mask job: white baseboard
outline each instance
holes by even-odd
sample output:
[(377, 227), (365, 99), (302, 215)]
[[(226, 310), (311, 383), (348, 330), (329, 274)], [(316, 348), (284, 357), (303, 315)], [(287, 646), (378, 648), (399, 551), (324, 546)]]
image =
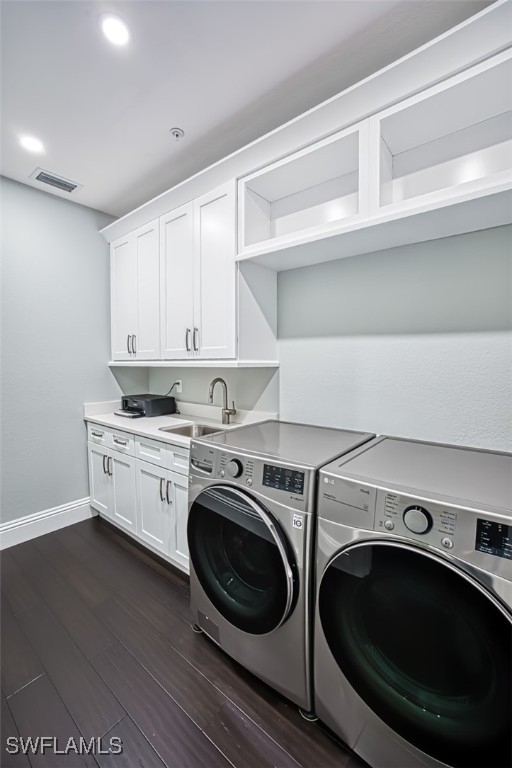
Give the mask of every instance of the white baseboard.
[(90, 507), (90, 498), (87, 497), (56, 507), (1, 524), (0, 525), (0, 550), (7, 548), (78, 522), (85, 520), (97, 515), (97, 512)]

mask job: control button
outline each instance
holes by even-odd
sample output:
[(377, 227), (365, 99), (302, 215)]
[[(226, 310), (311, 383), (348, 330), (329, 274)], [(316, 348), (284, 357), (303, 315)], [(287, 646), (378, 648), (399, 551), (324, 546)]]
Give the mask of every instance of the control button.
[(420, 506), (415, 505), (407, 508), (403, 514), (403, 519), (406, 526), (411, 532), (418, 534), (426, 534), (432, 527), (432, 518), (430, 514), (427, 510)]
[(237, 459), (233, 459), (228, 462), (226, 468), (227, 472), (231, 477), (236, 478), (242, 474), (243, 470), (243, 466), (241, 462)]
[(252, 484), (253, 482), (251, 478), (247, 478), (246, 481), (247, 486), (252, 486)]
[(225, 476), (225, 472), (222, 468), (222, 470), (220, 470), (219, 474), (221, 478), (224, 478)]
[(452, 549), (453, 547), (453, 541), (449, 538), (448, 537), (444, 537), (441, 541), (442, 546), (448, 549)]
[(394, 529), (394, 525), (393, 521), (389, 520), (386, 520), (384, 523), (384, 527), (389, 531), (393, 530)]

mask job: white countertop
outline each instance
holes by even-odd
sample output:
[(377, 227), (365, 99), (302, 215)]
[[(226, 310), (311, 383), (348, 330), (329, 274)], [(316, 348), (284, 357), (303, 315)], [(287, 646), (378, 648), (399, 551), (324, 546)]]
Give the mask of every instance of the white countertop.
[(183, 426), (199, 423), (218, 428), (220, 430), (229, 430), (247, 424), (277, 418), (279, 414), (257, 411), (238, 411), (229, 425), (223, 425), (221, 419), (221, 408), (216, 406), (179, 402), (177, 404), (180, 414), (153, 417), (127, 418), (113, 413), (122, 406), (118, 400), (104, 403), (84, 403), (83, 410), (84, 421), (94, 423), (120, 431), (186, 447), (190, 445), (191, 437), (169, 432), (161, 431), (162, 427)]

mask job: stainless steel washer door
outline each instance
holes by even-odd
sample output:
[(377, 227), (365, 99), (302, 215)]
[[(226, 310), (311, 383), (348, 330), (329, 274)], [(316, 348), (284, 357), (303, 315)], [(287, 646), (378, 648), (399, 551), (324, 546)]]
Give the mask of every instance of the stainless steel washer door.
[(509, 767), (512, 759), (512, 618), (502, 605), (474, 580), (449, 563), (417, 548), (390, 542), (362, 542), (347, 547), (333, 559), (324, 572), (319, 589), (319, 617), (328, 646), (341, 671), (355, 691), (380, 719), (411, 744), (442, 763), (462, 768)]
[(233, 488), (219, 485), (210, 487), (200, 493), (191, 506), (188, 522), (188, 541), (191, 561), (197, 578), (210, 601), (226, 620), (238, 629), (257, 635), (269, 633), (281, 625), (289, 615), (295, 603), (297, 590), (296, 565), (286, 538), (268, 510), (248, 494)]

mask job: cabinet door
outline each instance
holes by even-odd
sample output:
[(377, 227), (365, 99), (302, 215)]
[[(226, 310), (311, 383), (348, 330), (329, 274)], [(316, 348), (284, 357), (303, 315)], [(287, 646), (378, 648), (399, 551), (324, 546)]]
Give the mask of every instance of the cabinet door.
[(160, 357), (160, 317), (159, 272), (160, 268), (159, 259), (159, 220), (157, 219), (152, 222), (140, 228), (133, 234), (137, 259), (137, 324), (134, 332), (136, 337), (134, 341), (135, 359), (156, 359)]
[(168, 472), (144, 461), (136, 460), (136, 482), (138, 517), (138, 534), (140, 538), (148, 543), (154, 548), (168, 556), (170, 549), (170, 522), (169, 507), (166, 496)]
[(111, 490), (110, 477), (108, 473), (108, 458), (109, 454), (108, 450), (99, 445), (89, 442), (88, 445), (88, 465), (90, 497), (90, 505), (104, 515), (111, 516), (111, 505), (110, 498)]
[(129, 532), (135, 534), (136, 532), (136, 504), (135, 481), (135, 460), (134, 458), (115, 451), (111, 451), (110, 465), (112, 489), (112, 521), (125, 529)]
[(188, 508), (188, 476), (179, 474), (172, 472), (168, 473), (170, 487), (172, 488), (172, 511), (171, 518), (172, 524), (171, 531), (171, 550), (170, 555), (175, 560), (189, 572), (189, 556), (187, 534)]
[(137, 332), (137, 256), (135, 242), (132, 234), (114, 241), (111, 245), (111, 329), (112, 359), (117, 360), (133, 359), (132, 346), (132, 338)]
[(194, 254), (193, 243), (193, 204), (189, 203), (160, 218), (160, 255), (161, 272), (160, 276), (161, 292), (161, 325), (162, 357), (169, 359), (185, 359), (192, 357), (193, 333), (193, 302), (194, 296), (193, 283), (194, 277), (193, 258)]
[(194, 296), (194, 327), (198, 329), (195, 355), (202, 358), (228, 358), (236, 356), (236, 298), (235, 293), (236, 287), (235, 182), (233, 181), (196, 200), (194, 204), (195, 285)]

